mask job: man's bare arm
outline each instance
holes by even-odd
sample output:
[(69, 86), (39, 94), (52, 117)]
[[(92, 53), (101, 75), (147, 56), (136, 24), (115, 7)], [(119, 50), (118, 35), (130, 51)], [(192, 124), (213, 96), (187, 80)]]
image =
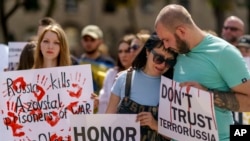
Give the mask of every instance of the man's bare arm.
[(239, 101), (238, 101), (234, 92), (226, 92), (216, 91), (212, 91), (214, 95), (214, 102), (215, 106), (220, 107), (218, 108), (222, 108), (233, 111), (239, 111), (240, 105), (239, 106)]
[[(243, 112), (250, 112), (250, 80), (247, 81), (241, 84), (231, 88), (231, 91), (226, 92), (222, 91), (212, 90), (212, 91), (214, 94), (214, 101), (215, 105), (221, 108), (227, 109), (232, 111)], [(187, 82), (184, 82), (180, 83), (181, 88), (182, 87), (185, 86), (194, 87), (203, 90), (212, 92), (211, 91), (211, 90), (203, 86), (197, 82), (191, 81)]]

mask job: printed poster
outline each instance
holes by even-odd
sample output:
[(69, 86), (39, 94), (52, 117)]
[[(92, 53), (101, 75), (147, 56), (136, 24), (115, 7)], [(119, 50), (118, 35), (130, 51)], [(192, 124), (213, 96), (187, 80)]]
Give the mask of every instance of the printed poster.
[(0, 136), (1, 140), (6, 141), (22, 141), (26, 140), (35, 141), (70, 141), (71, 139), (70, 130), (71, 132), (69, 117), (73, 114), (82, 115), (89, 114), (93, 114), (93, 102), (90, 98), (93, 91), (92, 77), (90, 65), (78, 65), (76, 66), (60, 67), (41, 69), (37, 69), (5, 72), (1, 73), (0, 78), (1, 83), (0, 87), (1, 91), (0, 104), (0, 131), (1, 129)]
[(70, 119), (71, 127), (72, 127), (71, 134), (73, 140), (76, 141), (139, 141), (140, 139), (140, 126), (139, 122), (136, 122), (136, 114), (93, 114), (89, 115), (71, 115)]
[(159, 133), (180, 141), (197, 141), (201, 140), (204, 141), (208, 141), (212, 140), (215, 141), (219, 141), (218, 136), (218, 130), (216, 122), (214, 107), (213, 94), (211, 93), (194, 88), (190, 88), (184, 87), (185, 88), (180, 88), (178, 83), (163, 76), (161, 77), (160, 96), (159, 112), (158, 121), (158, 127)]

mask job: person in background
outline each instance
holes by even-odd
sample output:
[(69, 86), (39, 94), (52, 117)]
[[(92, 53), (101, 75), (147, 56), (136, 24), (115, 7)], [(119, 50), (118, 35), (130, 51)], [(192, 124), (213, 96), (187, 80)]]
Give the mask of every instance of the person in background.
[(38, 38), (37, 47), (35, 51), (34, 58), (34, 63), (33, 68), (37, 69), (38, 68), (47, 68), (61, 66), (67, 66), (71, 65), (70, 53), (69, 48), (68, 42), (64, 31), (59, 25), (55, 24), (54, 25), (50, 25), (46, 27)]
[(139, 54), (141, 50), (144, 46), (145, 42), (149, 39), (150, 35), (150, 33), (144, 30), (142, 30), (136, 34), (136, 38), (133, 39), (130, 46), (131, 47), (131, 51), (132, 51), (134, 55), (133, 54), (134, 58)]
[(105, 76), (108, 69), (114, 67), (114, 60), (109, 56), (107, 56), (103, 54), (99, 51), (99, 47), (103, 42), (103, 33), (101, 29), (98, 26), (94, 25), (88, 25), (82, 29), (81, 36), (81, 44), (84, 50), (84, 52), (80, 58), (79, 61), (80, 64), (91, 64), (92, 73), (93, 79), (94, 93), (98, 95), (100, 90), (102, 87)]
[(250, 57), (250, 35), (244, 35), (240, 37), (236, 45), (236, 46), (240, 51), (243, 56), (243, 57), (248, 58), (246, 57)]
[(111, 68), (107, 71), (107, 74), (104, 80), (102, 89), (100, 90), (99, 97), (99, 102), (98, 113), (100, 114), (105, 113), (109, 100), (111, 92), (111, 88), (116, 78), (118, 73), (129, 68), (132, 64), (133, 58), (134, 58), (130, 48), (130, 45), (135, 36), (134, 34), (126, 34), (118, 43), (118, 49), (117, 62), (115, 67)]
[[(163, 141), (168, 139), (158, 134), (158, 126), (157, 122), (158, 118), (158, 111), (161, 76), (164, 72), (168, 71), (169, 68), (174, 66), (176, 61), (176, 54), (172, 51), (164, 48), (162, 41), (158, 38), (156, 34), (152, 34), (145, 44), (140, 53), (136, 57), (132, 64), (132, 68), (126, 71), (122, 71), (117, 78), (113, 85), (109, 102), (108, 107), (106, 111), (107, 114), (111, 113), (128, 114), (137, 114), (137, 118), (136, 121), (139, 121), (141, 126), (141, 141)], [(128, 76), (131, 71), (131, 81), (129, 81), (125, 81)], [(127, 89), (128, 82), (130, 82), (131, 89)]]
[[(242, 36), (241, 36), (238, 41), (236, 45), (237, 49), (238, 48), (242, 55), (245, 60), (249, 70), (250, 70), (250, 35), (246, 34)], [(243, 112), (245, 113), (238, 112), (234, 112), (234, 117), (237, 125), (238, 124), (250, 124), (250, 112)]]
[(55, 19), (54, 19), (50, 17), (44, 17), (40, 19), (38, 23), (37, 37), (38, 36), (40, 36), (45, 28), (50, 25), (57, 24), (58, 24)]
[(249, 111), (250, 107), (249, 103), (250, 99), (250, 73), (242, 56), (236, 47), (235, 47), (221, 38), (214, 36), (203, 31), (195, 24), (190, 14), (183, 6), (175, 4), (169, 4), (162, 9), (158, 15), (155, 22), (155, 28), (158, 36), (163, 42), (166, 49), (172, 50), (178, 53), (177, 62), (174, 68), (174, 75), (173, 79), (178, 82), (180, 82), (180, 86), (194, 87), (214, 93), (215, 114), (218, 129), (219, 141), (229, 141), (230, 136), (229, 127), (234, 123), (231, 110), (239, 112)]
[(33, 67), (34, 63), (34, 54), (36, 46), (36, 43), (33, 41), (29, 42), (24, 46), (24, 47), (22, 51), (19, 59), (19, 63), (17, 69), (18, 70), (22, 70), (31, 69)]
[[(221, 37), (225, 40), (227, 41), (236, 47), (238, 41), (240, 36), (242, 36), (244, 33), (244, 23), (239, 17), (235, 16), (228, 16), (224, 22), (224, 24), (222, 30)], [(241, 115), (239, 115), (235, 112), (233, 112), (233, 116), (235, 121), (235, 124), (239, 124), (242, 122), (240, 121)]]
[(230, 43), (235, 46), (236, 46), (238, 39), (238, 38), (244, 34), (244, 23), (239, 17), (235, 16), (229, 16), (224, 22), (222, 30), (221, 35), (222, 38)]

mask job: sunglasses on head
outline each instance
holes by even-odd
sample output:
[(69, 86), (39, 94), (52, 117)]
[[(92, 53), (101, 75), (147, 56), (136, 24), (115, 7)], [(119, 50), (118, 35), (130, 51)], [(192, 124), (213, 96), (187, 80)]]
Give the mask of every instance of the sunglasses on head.
[(140, 46), (136, 44), (135, 44), (131, 46), (130, 49), (134, 50), (138, 50), (136, 49), (140, 48)]
[(151, 50), (151, 52), (153, 55), (153, 59), (154, 63), (158, 64), (162, 64), (164, 62), (166, 66), (174, 67), (173, 66), (175, 65), (176, 61), (175, 59), (165, 59), (164, 56), (161, 55), (157, 53), (153, 50)]
[(236, 27), (224, 26), (223, 28), (226, 30), (227, 30), (235, 31), (240, 30)]

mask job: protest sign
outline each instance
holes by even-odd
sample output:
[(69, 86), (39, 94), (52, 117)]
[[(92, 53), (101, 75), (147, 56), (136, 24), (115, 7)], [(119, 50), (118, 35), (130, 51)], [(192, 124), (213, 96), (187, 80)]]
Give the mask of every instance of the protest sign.
[(199, 140), (208, 141), (218, 141), (218, 130), (216, 122), (214, 109), (213, 94), (208, 92), (191, 87), (182, 87), (184, 88), (179, 87), (179, 83), (162, 76), (161, 80), (160, 93), (159, 115), (158, 120), (158, 131), (162, 134), (177, 140), (184, 141), (195, 141)]
[(16, 70), (18, 66), (19, 62), (19, 59), (23, 49), (27, 43), (28, 42), (10, 42), (8, 43), (9, 49), (9, 58), (8, 56), (9, 65), (8, 70)]
[(93, 102), (90, 98), (93, 91), (92, 77), (90, 65), (79, 65), (77, 66), (59, 67), (18, 71), (1, 72), (0, 79), (1, 82), (0, 89), (2, 93), (0, 99), (0, 111), (1, 109), (0, 118), (0, 136), (1, 140), (9, 141), (18, 140), (52, 141), (59, 140), (64, 140), (71, 141), (70, 132), (70, 125), (69, 116), (73, 114), (93, 114)]
[(9, 48), (7, 45), (3, 44), (0, 43), (0, 53), (1, 59), (0, 68), (0, 72), (5, 71), (7, 68), (8, 70), (8, 62)]
[(140, 126), (139, 122), (136, 122), (136, 114), (93, 114), (91, 115), (71, 115), (70, 118), (71, 128), (72, 128), (71, 132), (72, 140), (75, 141), (91, 141), (89, 140), (98, 141), (139, 141), (140, 139)]

